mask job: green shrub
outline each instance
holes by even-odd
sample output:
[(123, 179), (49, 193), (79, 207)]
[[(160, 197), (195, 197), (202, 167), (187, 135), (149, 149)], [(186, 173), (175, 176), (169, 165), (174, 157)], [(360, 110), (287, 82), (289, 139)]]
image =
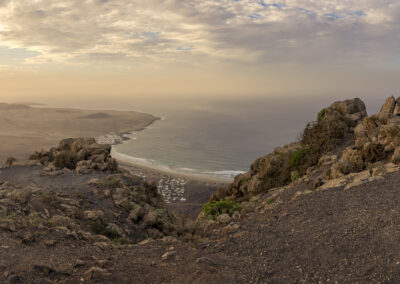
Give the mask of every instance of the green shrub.
[(290, 164), (291, 167), (295, 167), (300, 165), (303, 164), (303, 163), (305, 159), (307, 154), (309, 154), (310, 150), (307, 148), (303, 148), (294, 153), (291, 157)]
[(296, 181), (300, 176), (298, 171), (293, 171), (291, 174), (291, 178), (292, 182)]
[(320, 121), (324, 119), (326, 114), (326, 110), (325, 108), (323, 109), (318, 113), (318, 118), (317, 116), (318, 120), (319, 121)]
[(243, 178), (245, 179), (241, 180), (240, 184), (241, 186), (245, 184), (248, 180), (247, 178)]
[(205, 215), (214, 219), (220, 215), (225, 213), (231, 215), (236, 211), (240, 211), (242, 210), (242, 206), (230, 200), (224, 200), (220, 201), (212, 201), (205, 204), (202, 209)]
[(113, 244), (118, 246), (119, 245), (126, 245), (130, 243), (130, 241), (125, 238), (121, 237), (119, 238), (117, 238), (113, 240)]
[(275, 201), (271, 198), (269, 198), (267, 201), (268, 204), (271, 204)]
[(120, 185), (119, 181), (115, 180), (116, 179), (111, 179), (109, 185), (111, 186), (109, 187), (115, 188), (120, 187)]
[(56, 207), (62, 203), (62, 199), (56, 195), (56, 193), (51, 191), (47, 191), (42, 194), (42, 200), (43, 202), (48, 204), (54, 207)]
[(106, 228), (104, 231), (104, 235), (110, 239), (114, 240), (115, 239), (119, 237), (118, 232), (114, 229), (110, 228)]
[(58, 153), (55, 158), (54, 165), (58, 168), (63, 168), (74, 169), (76, 168), (77, 158), (75, 154), (73, 152), (69, 151), (63, 151), (59, 153)]
[(133, 203), (128, 201), (123, 203), (123, 207), (126, 212), (129, 212), (135, 207)]
[(334, 120), (323, 120), (307, 124), (307, 125), (303, 132), (300, 143), (309, 150), (303, 162), (304, 167), (308, 167), (316, 165), (321, 156), (326, 153), (332, 150), (340, 144), (343, 140), (347, 129), (347, 125), (343, 119), (338, 119)]
[(91, 230), (96, 234), (102, 234), (104, 231), (106, 227), (106, 224), (100, 219), (95, 220), (97, 221), (92, 221), (91, 224)]

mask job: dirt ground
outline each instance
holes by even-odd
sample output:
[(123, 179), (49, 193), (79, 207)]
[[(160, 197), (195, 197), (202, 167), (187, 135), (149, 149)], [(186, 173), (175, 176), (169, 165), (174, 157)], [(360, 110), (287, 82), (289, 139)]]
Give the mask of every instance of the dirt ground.
[[(67, 238), (55, 231), (49, 235), (40, 231), (32, 232), (34, 238), (29, 242), (18, 232), (0, 231), (0, 282), (8, 283), (400, 283), (400, 208), (400, 173), (394, 173), (381, 180), (368, 183), (346, 190), (342, 188), (322, 190), (300, 195), (295, 193), (305, 189), (300, 186), (289, 189), (276, 196), (265, 209), (257, 207), (268, 195), (255, 199), (241, 215), (241, 219), (226, 226), (214, 224), (202, 236), (191, 242), (150, 241), (135, 245), (104, 247)], [(44, 242), (50, 238), (55, 241), (49, 246)], [(10, 178), (0, 174), (0, 182)], [(170, 253), (163, 258), (164, 253)]]

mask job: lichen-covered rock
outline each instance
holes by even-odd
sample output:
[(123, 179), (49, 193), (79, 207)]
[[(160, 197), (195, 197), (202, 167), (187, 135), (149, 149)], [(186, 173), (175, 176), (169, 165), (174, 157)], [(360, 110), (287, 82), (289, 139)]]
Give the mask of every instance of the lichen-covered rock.
[(109, 171), (113, 172), (117, 171), (118, 166), (116, 160), (110, 156), (112, 146), (108, 145), (97, 144), (94, 138), (69, 138), (61, 141), (59, 144), (58, 148), (52, 148), (48, 151), (37, 152), (30, 157), (30, 159), (39, 161), (50, 169), (53, 167), (58, 169), (66, 168), (76, 170), (77, 173), (82, 174), (86, 174), (94, 170), (103, 171)]

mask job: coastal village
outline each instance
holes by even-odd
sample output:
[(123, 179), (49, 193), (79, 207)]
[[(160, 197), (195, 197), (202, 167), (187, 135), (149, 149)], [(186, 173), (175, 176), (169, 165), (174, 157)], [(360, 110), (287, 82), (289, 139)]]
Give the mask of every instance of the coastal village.
[(111, 132), (107, 134), (96, 138), (96, 142), (99, 144), (105, 144), (114, 145), (121, 144), (124, 139), (124, 138), (117, 134), (113, 132)]
[[(168, 176), (164, 176), (160, 177), (157, 186), (159, 194), (160, 194), (164, 197), (164, 201), (168, 204), (180, 202), (186, 202), (185, 193), (185, 187), (187, 180), (183, 178), (176, 178)], [(145, 172), (139, 170), (135, 170), (129, 172), (132, 174), (140, 177), (144, 179), (142, 180), (147, 180), (147, 176)]]
[(164, 199), (167, 204), (179, 202), (185, 202), (186, 200), (185, 195), (184, 197), (186, 180), (182, 178), (175, 178), (169, 177), (167, 178), (161, 178), (159, 181), (158, 185), (158, 189), (159, 193), (163, 195)]
[[(173, 203), (182, 202), (186, 202), (185, 193), (185, 187), (187, 180), (183, 178), (177, 178), (169, 176), (162, 176), (158, 178), (158, 186), (157, 184), (158, 191), (164, 198), (165, 203), (169, 204)], [(96, 142), (100, 144), (105, 144), (114, 145), (122, 143), (124, 138), (119, 135), (115, 133), (108, 133), (108, 134), (101, 136), (96, 139)], [(146, 172), (137, 169), (129, 172), (132, 174), (140, 177), (144, 180), (148, 179)]]

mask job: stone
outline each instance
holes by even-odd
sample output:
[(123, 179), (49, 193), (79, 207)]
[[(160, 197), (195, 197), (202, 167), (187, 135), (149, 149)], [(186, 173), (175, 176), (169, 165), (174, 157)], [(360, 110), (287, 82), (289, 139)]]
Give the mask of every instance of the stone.
[(335, 109), (341, 113), (343, 115), (348, 115), (358, 113), (362, 113), (366, 112), (366, 107), (364, 103), (358, 98), (356, 98), (343, 101), (341, 101), (335, 102), (329, 107)]
[(240, 214), (239, 211), (235, 211), (232, 215), (232, 219), (237, 220), (241, 219), (240, 218)]
[(89, 147), (88, 146), (93, 144), (96, 143), (95, 139), (93, 138), (76, 138), (71, 144), (71, 151), (75, 153), (78, 153), (81, 149), (85, 149), (85, 151), (86, 151), (85, 147)]
[(14, 189), (11, 193), (10, 195), (11, 199), (15, 201), (23, 204), (28, 202), (30, 200), (31, 196), (31, 191), (28, 189)]
[(139, 205), (136, 205), (130, 212), (128, 218), (129, 219), (135, 221), (137, 221), (143, 217), (145, 213), (145, 211), (143, 207)]
[(55, 245), (56, 243), (56, 241), (54, 240), (45, 240), (44, 243), (46, 246), (51, 247)]
[(175, 251), (171, 251), (164, 253), (162, 256), (162, 260), (165, 261), (172, 260), (170, 259), (176, 258), (177, 254), (177, 252)]
[(319, 187), (320, 191), (321, 190), (332, 188), (335, 188), (340, 187), (346, 184), (347, 184), (347, 180), (344, 178), (340, 179), (333, 179), (326, 182), (326, 183)]
[(58, 148), (61, 151), (67, 151), (71, 150), (71, 147), (72, 143), (76, 140), (73, 138), (66, 138), (68, 139), (64, 139), (60, 141)]
[(394, 112), (395, 104), (396, 106), (396, 101), (394, 97), (392, 96), (388, 98), (387, 98), (385, 102), (380, 111), (380, 114), (392, 114)]
[(231, 217), (228, 214), (224, 213), (225, 214), (222, 214), (217, 217), (217, 221), (222, 224), (227, 224), (231, 221)]
[(88, 154), (86, 150), (84, 149), (82, 149), (78, 151), (77, 156), (76, 156), (79, 161), (86, 160)]
[(95, 221), (99, 219), (103, 219), (104, 217), (104, 212), (100, 210), (93, 210), (91, 211), (85, 211), (84, 214), (85, 218), (89, 220)]
[(352, 172), (357, 172), (363, 169), (364, 163), (361, 151), (355, 149), (349, 148), (348, 148), (344, 150), (342, 157), (339, 161), (339, 170), (344, 174), (348, 174)]
[(208, 257), (199, 257), (201, 258), (197, 258), (195, 262), (197, 264), (202, 264), (210, 266), (216, 266), (217, 264), (214, 260)]
[(92, 155), (91, 160), (96, 163), (104, 163), (106, 158), (105, 154), (98, 154), (100, 155), (93, 156)]
[(104, 278), (107, 278), (111, 276), (111, 273), (101, 268), (97, 267), (92, 267), (83, 273), (85, 279), (90, 280), (104, 280)]
[(177, 243), (178, 241), (178, 239), (174, 237), (170, 236), (166, 236), (162, 238), (161, 241), (165, 243), (171, 244), (173, 243)]
[(125, 237), (126, 235), (122, 229), (117, 225), (113, 223), (109, 223), (111, 224), (108, 224), (107, 229), (109, 230), (113, 230), (111, 231), (116, 232), (119, 237)]
[(397, 164), (399, 164), (400, 162), (400, 147), (397, 147), (394, 151), (394, 152), (391, 159), (392, 163)]
[(312, 186), (314, 189), (319, 187), (323, 185), (324, 183), (324, 182), (323, 178), (319, 177), (317, 178), (313, 181)]
[(72, 221), (70, 218), (59, 215), (52, 216), (49, 220), (50, 225), (54, 227), (62, 227), (71, 228), (72, 226)]
[(147, 226), (152, 226), (158, 223), (158, 216), (156, 212), (154, 211), (150, 211), (144, 215), (143, 219), (143, 223)]

